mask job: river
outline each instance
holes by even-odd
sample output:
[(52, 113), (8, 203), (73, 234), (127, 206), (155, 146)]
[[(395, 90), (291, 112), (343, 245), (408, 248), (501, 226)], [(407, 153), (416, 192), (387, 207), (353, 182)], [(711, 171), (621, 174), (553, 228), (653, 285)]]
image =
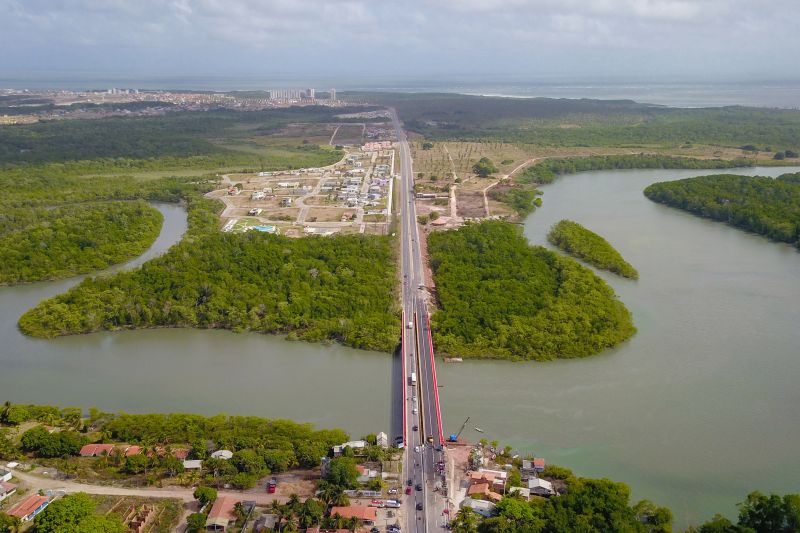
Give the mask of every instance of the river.
[[(800, 492), (800, 463), (796, 455), (800, 432), (795, 406), (799, 404), (800, 346), (797, 305), (800, 294), (800, 254), (793, 248), (648, 201), (641, 192), (649, 183), (714, 172), (660, 170), (595, 172), (566, 177), (544, 188), (544, 205), (526, 220), (525, 233), (532, 243), (545, 244), (546, 230), (560, 218), (572, 218), (607, 238), (641, 274), (638, 282), (601, 273), (633, 313), (639, 333), (625, 345), (589, 359), (543, 363), (510, 363), (482, 361), (438, 365), (445, 433), (457, 431), (466, 416), (472, 417), (465, 436), (476, 441), (482, 434), (525, 451), (533, 451), (582, 475), (604, 477), (630, 483), (635, 498), (647, 498), (673, 509), (678, 527), (701, 521), (718, 512), (733, 516), (736, 504), (751, 490)], [(107, 333), (42, 340), (25, 337), (15, 328), (19, 315), (42, 299), (64, 291), (78, 279), (0, 288), (0, 400), (99, 407), (106, 410), (253, 414), (312, 422), (321, 427), (343, 427), (355, 436), (388, 428), (391, 359), (385, 354), (285, 340), (275, 336), (217, 331), (168, 329)], [(165, 218), (161, 235), (147, 253), (121, 268), (129, 268), (162, 253), (186, 231), (186, 215), (178, 205), (158, 205)], [(742, 174), (776, 175), (800, 169), (758, 168), (733, 171)]]
[[(635, 498), (647, 498), (672, 509), (679, 527), (705, 520), (717, 512), (735, 516), (735, 504), (753, 490), (800, 493), (800, 461), (797, 456), (800, 428), (796, 407), (800, 402), (800, 334), (798, 306), (800, 299), (800, 255), (795, 248), (646, 200), (641, 191), (651, 183), (720, 171), (635, 170), (591, 172), (565, 177), (543, 188), (543, 206), (526, 220), (523, 231), (532, 243), (546, 245), (547, 230), (561, 218), (573, 219), (605, 237), (641, 274), (637, 282), (601, 272), (633, 314), (638, 334), (626, 344), (593, 358), (538, 364), (479, 362), (438, 365), (446, 427), (457, 430), (466, 416), (471, 416), (467, 438), (481, 438), (471, 427), (483, 428), (487, 437), (518, 448), (532, 450), (549, 460), (591, 477), (605, 477), (630, 483)], [(738, 174), (776, 175), (800, 169), (760, 168), (731, 171)]]
[[(60, 293), (79, 282), (80, 278), (0, 288), (0, 401), (68, 405), (134, 412), (183, 412), (244, 414), (307, 421), (323, 427), (344, 427), (358, 436), (387, 429), (389, 421), (389, 388), (391, 380), (391, 360), (388, 355), (357, 350), (341, 346), (288, 341), (278, 336), (234, 333), (216, 330), (163, 329), (99, 333), (46, 340), (30, 338), (21, 334), (16, 326), (19, 316), (43, 299)], [(164, 215), (163, 230), (150, 249), (137, 259), (110, 270), (131, 268), (163, 253), (183, 235), (188, 225), (185, 210), (177, 204), (154, 204)]]

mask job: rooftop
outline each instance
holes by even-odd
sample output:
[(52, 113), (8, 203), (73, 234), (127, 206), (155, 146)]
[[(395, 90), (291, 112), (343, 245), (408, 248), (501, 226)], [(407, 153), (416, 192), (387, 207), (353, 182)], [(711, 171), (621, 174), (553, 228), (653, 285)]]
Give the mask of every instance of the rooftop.
[(48, 502), (49, 498), (45, 496), (41, 496), (37, 494), (33, 494), (28, 496), (19, 502), (8, 511), (7, 514), (21, 519), (29, 515), (44, 504)]

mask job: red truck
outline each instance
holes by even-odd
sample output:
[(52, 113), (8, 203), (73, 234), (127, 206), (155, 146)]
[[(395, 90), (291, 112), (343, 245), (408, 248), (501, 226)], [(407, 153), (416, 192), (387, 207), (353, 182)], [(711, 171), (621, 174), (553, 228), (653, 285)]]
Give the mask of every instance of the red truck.
[(276, 492), (277, 484), (277, 480), (276, 478), (272, 478), (268, 481), (267, 486), (267, 492), (271, 494)]

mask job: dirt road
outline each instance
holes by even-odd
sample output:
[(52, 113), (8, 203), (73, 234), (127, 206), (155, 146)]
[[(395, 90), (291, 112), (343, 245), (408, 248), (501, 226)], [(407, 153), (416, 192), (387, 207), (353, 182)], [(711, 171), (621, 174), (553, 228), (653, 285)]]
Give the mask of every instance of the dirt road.
[[(193, 488), (174, 487), (160, 488), (132, 488), (87, 484), (24, 473), (17, 470), (12, 470), (12, 474), (18, 479), (35, 489), (56, 489), (63, 490), (67, 493), (84, 492), (90, 494), (98, 494), (124, 496), (134, 496), (152, 498), (170, 498), (188, 502), (194, 501)], [(222, 490), (217, 493), (221, 496), (227, 496), (238, 499), (255, 501), (258, 505), (266, 505), (276, 500), (284, 503), (288, 498), (274, 494), (269, 494), (265, 492), (246, 492)]]

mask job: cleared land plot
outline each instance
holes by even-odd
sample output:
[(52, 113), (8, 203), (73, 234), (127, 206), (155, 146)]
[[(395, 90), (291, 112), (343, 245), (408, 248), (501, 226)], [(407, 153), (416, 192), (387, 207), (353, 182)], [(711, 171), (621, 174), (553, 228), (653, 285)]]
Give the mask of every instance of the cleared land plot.
[[(114, 513), (122, 517), (126, 526), (130, 527), (131, 518), (137, 513), (142, 517), (147, 516), (146, 524), (142, 531), (146, 533), (167, 533), (173, 531), (177, 526), (183, 510), (183, 505), (179, 500), (163, 499), (156, 499), (128, 496), (91, 495), (91, 498), (97, 502), (96, 512), (102, 515), (110, 513)], [(148, 514), (147, 508), (151, 509)], [(125, 518), (130, 518), (126, 522)]]
[(486, 213), (483, 194), (479, 192), (470, 192), (458, 190), (456, 191), (457, 209), (457, 215), (461, 217), (475, 218), (476, 217), (485, 217)]
[(354, 216), (356, 210), (344, 208), (313, 208), (310, 209), (306, 218), (306, 222), (340, 222), (343, 215)]
[(353, 145), (362, 143), (364, 126), (360, 124), (341, 124), (332, 140), (332, 145)]

